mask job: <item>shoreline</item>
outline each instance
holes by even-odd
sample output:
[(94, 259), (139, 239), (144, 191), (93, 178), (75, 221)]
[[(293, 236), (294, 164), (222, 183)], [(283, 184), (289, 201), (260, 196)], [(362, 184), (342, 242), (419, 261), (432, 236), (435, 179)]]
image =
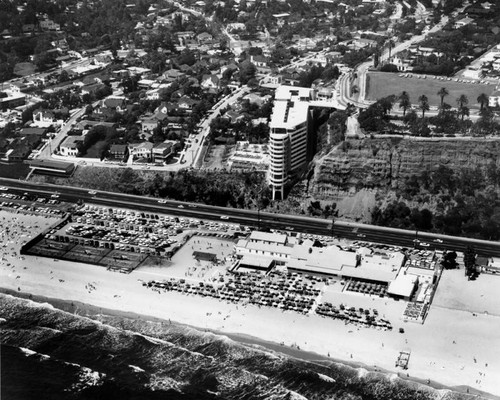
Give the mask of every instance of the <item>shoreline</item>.
[[(265, 340), (254, 336), (241, 333), (228, 333), (168, 320), (150, 315), (140, 314), (135, 312), (106, 308), (75, 300), (70, 300), (48, 297), (0, 287), (0, 295), (6, 295), (39, 303), (48, 303), (56, 309), (96, 321), (94, 317), (100, 314), (122, 318), (158, 322), (169, 322), (178, 327), (193, 329), (199, 332), (208, 332), (217, 336), (224, 336), (239, 344), (255, 349), (261, 348), (265, 350), (270, 351), (305, 362), (325, 366), (336, 365), (342, 367), (352, 368), (357, 370), (362, 369), (379, 377), (396, 376), (410, 386), (417, 385), (423, 385), (436, 390), (447, 390), (463, 394), (471, 397), (480, 396), (486, 399), (496, 400), (500, 398), (494, 395), (465, 385), (457, 386), (447, 386), (431, 379), (430, 384), (424, 379), (410, 376), (406, 376), (401, 372), (394, 372), (380, 367), (367, 365), (360, 362), (345, 360), (324, 356), (311, 351), (303, 350), (278, 343)], [(84, 311), (81, 315), (78, 310)]]
[[(85, 313), (88, 308), (90, 316), (109, 310), (109, 321), (113, 323), (113, 315), (153, 321), (177, 321), (179, 333), (183, 333), (181, 325), (209, 335), (215, 333), (250, 346), (272, 349), (292, 357), (322, 364), (333, 362), (359, 369), (359, 374), (385, 372), (389, 378), (423, 383), (423, 390), (431, 381), (431, 386), (464, 393), (463, 397), (468, 398), (471, 393), (500, 400), (500, 387), (496, 377), (500, 376), (500, 347), (490, 345), (498, 342), (500, 319), (487, 313), (475, 314), (470, 311), (471, 307), (493, 312), (500, 307), (500, 300), (485, 301), (486, 295), (490, 300), (498, 290), (497, 281), (481, 280), (467, 285), (463, 284), (463, 274), (458, 271), (447, 272), (445, 282), (439, 285), (436, 302), (424, 324), (408, 323), (402, 316), (407, 303), (378, 297), (346, 293), (337, 285), (325, 286), (320, 301), (357, 308), (378, 309), (381, 316), (392, 322), (393, 330), (369, 328), (313, 313), (303, 314), (250, 304), (229, 302), (220, 299), (170, 291), (153, 290), (143, 286), (143, 282), (172, 278), (197, 280), (196, 275), (205, 280), (215, 278), (224, 270), (204, 265), (197, 272), (193, 265), (191, 250), (207, 241), (202, 238), (179, 251), (173, 264), (145, 266), (128, 275), (111, 272), (100, 266), (33, 256), (20, 257), (19, 248), (30, 236), (52, 224), (53, 218), (16, 215), (0, 212), (8, 229), (3, 232), (4, 246), (3, 257), (0, 263), (0, 284), (10, 294), (19, 297), (44, 299), (62, 309), (74, 312), (69, 305), (73, 302)], [(402, 351), (410, 352), (411, 357), (407, 371), (394, 365)], [(227, 252), (228, 244), (210, 241), (223, 256)], [(142, 327), (130, 319), (131, 326)], [(436, 392), (438, 398), (446, 392)]]

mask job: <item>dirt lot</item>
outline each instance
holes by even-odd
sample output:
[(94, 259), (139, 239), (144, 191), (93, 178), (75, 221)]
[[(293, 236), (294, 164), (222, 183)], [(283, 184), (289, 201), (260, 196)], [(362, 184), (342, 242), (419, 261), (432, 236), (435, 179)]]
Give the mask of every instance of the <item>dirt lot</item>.
[(464, 268), (462, 264), (460, 269), (452, 270), (444, 270), (433, 302), (433, 306), (468, 311), (476, 313), (484, 313), (500, 315), (500, 298), (497, 294), (500, 286), (500, 277), (486, 274), (481, 274), (475, 281), (468, 281), (464, 273)]
[(232, 146), (220, 145), (211, 145), (206, 154), (204, 159), (203, 168), (209, 170), (225, 168), (227, 167), (227, 160), (229, 155), (231, 151)]

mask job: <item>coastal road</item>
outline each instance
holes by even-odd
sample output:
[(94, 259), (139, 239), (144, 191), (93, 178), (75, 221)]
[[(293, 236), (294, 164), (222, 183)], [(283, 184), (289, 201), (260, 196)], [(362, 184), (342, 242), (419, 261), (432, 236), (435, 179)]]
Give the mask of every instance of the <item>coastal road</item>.
[(427, 250), (444, 250), (463, 251), (469, 246), (473, 246), (477, 253), (482, 256), (495, 256), (500, 257), (500, 242), (496, 242), (413, 231), (342, 221), (337, 221), (332, 225), (332, 220), (300, 216), (276, 214), (256, 211), (212, 206), (146, 197), (99, 191), (95, 194), (89, 193), (89, 189), (73, 187), (57, 186), (0, 178), (0, 185), (9, 188), (9, 192), (18, 193), (28, 192), (37, 195), (46, 196), (57, 193), (62, 201), (76, 202), (81, 199), (86, 202), (112, 207), (128, 208), (145, 212), (162, 213), (193, 218), (213, 220), (217, 222), (239, 224), (264, 229), (274, 229), (297, 233), (337, 237), (360, 241)]

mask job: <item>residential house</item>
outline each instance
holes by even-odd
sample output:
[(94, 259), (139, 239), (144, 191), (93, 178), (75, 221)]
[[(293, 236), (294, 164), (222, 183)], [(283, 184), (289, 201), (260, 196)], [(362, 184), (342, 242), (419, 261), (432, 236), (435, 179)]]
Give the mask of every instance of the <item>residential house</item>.
[(471, 24), (474, 20), (473, 19), (469, 17), (466, 17), (459, 20), (454, 23), (454, 27), (455, 29), (459, 29), (466, 26), (467, 25)]
[(186, 74), (191, 74), (193, 70), (192, 69), (189, 65), (185, 64), (181, 64), (183, 65), (179, 66), (180, 71)]
[(141, 121), (141, 131), (146, 132), (150, 133), (159, 126), (159, 120), (153, 116), (152, 117), (146, 118)]
[(254, 64), (257, 68), (262, 67), (267, 68), (268, 66), (268, 61), (266, 57), (259, 55), (251, 55), (250, 58), (250, 62)]
[(153, 143), (149, 142), (140, 142), (142, 143), (130, 144), (129, 143), (128, 149), (130, 154), (135, 158), (145, 158), (149, 160), (151, 159), (152, 155), (152, 153)]
[(183, 111), (187, 113), (191, 113), (193, 109), (199, 102), (200, 101), (196, 100), (190, 98), (186, 96), (182, 96), (178, 101), (178, 109), (179, 111)]
[(271, 95), (263, 95), (263, 96), (257, 93), (250, 93), (243, 97), (243, 100), (247, 100), (251, 103), (257, 104), (259, 107), (271, 99)]
[(232, 122), (230, 123), (236, 123), (244, 119), (245, 117), (245, 115), (239, 113), (233, 110), (228, 110), (221, 118), (228, 119)]
[(152, 70), (148, 68), (144, 68), (135, 66), (130, 66), (132, 67), (127, 67), (128, 72), (129, 70), (130, 75), (135, 76), (139, 75), (141, 76), (149, 74), (151, 71)]
[(222, 74), (227, 70), (229, 70), (233, 72), (233, 74), (240, 69), (239, 68), (235, 63), (230, 63), (226, 65), (224, 65), (222, 66), (220, 72)]
[(168, 82), (173, 82), (180, 78), (185, 76), (186, 74), (176, 69), (169, 69), (163, 73), (163, 78)]
[(269, 88), (276, 88), (282, 84), (282, 80), (283, 78), (281, 74), (276, 74), (274, 75), (267, 75), (259, 81), (259, 85), (262, 87)]
[(111, 109), (112, 109), (120, 113), (125, 111), (126, 109), (126, 98), (124, 97), (116, 97), (112, 96), (114, 97), (109, 97), (103, 100), (101, 104), (105, 107)]
[(76, 157), (78, 155), (79, 149), (78, 151), (78, 147), (82, 142), (83, 144), (84, 137), (82, 136), (67, 136), (65, 140), (60, 144), (59, 149), (60, 154), (64, 156), (72, 157)]
[(398, 56), (393, 56), (395, 57), (391, 57), (390, 63), (396, 66), (398, 70), (403, 72), (406, 71), (410, 71), (414, 68), (411, 65), (411, 60), (403, 58)]
[(128, 154), (128, 149), (127, 145), (121, 144), (112, 144), (110, 147), (109, 151), (110, 157), (111, 157), (117, 160), (124, 160), (125, 158)]
[(210, 33), (206, 32), (201, 32), (203, 33), (198, 34), (196, 38), (199, 44), (208, 44), (212, 43), (213, 39), (213, 37)]
[(88, 94), (92, 95), (93, 94), (94, 94), (101, 89), (103, 89), (106, 85), (99, 83), (96, 83), (92, 84), (86, 85), (81, 88), (81, 95)]
[(148, 89), (152, 88), (156, 81), (151, 79), (142, 79), (137, 82), (137, 84), (139, 89)]
[(285, 70), (282, 75), (282, 79), (283, 85), (293, 86), (297, 86), (299, 84), (300, 80), (300, 75), (299, 71), (295, 70)]
[(359, 39), (354, 39), (350, 47), (351, 48), (355, 50), (357, 50), (367, 48), (373, 48), (377, 46), (377, 41), (371, 39), (361, 38)]
[(56, 120), (53, 112), (49, 110), (45, 110), (39, 109), (33, 112), (33, 123), (32, 125), (37, 127), (40, 128), (47, 128), (55, 124), (62, 125), (63, 121), (61, 120), (58, 121)]
[(195, 33), (191, 31), (184, 31), (182, 32), (177, 32), (176, 35), (178, 39), (180, 46), (186, 46), (186, 41), (194, 39), (195, 35)]
[(143, 118), (141, 122), (141, 127), (142, 131), (150, 133), (157, 127), (165, 120), (167, 119), (169, 110), (175, 109), (176, 106), (170, 104), (162, 103), (155, 111), (153, 115), (148, 117)]
[(60, 30), (60, 24), (56, 23), (53, 21), (49, 19), (44, 19), (39, 22), (39, 24), (41, 29), (44, 30), (49, 30), (56, 31)]
[(160, 90), (158, 89), (154, 89), (146, 91), (146, 100), (159, 100), (160, 98)]
[(205, 1), (201, 0), (199, 0), (195, 2), (193, 6), (193, 10), (200, 12), (203, 12), (205, 8), (206, 4)]
[(218, 76), (214, 74), (206, 74), (202, 76), (201, 87), (206, 90), (211, 89), (217, 89), (219, 88), (220, 80)]
[(497, 90), (496, 90), (490, 94), (488, 98), (489, 102), (489, 107), (493, 108), (497, 108), (500, 107), (500, 91), (497, 87)]

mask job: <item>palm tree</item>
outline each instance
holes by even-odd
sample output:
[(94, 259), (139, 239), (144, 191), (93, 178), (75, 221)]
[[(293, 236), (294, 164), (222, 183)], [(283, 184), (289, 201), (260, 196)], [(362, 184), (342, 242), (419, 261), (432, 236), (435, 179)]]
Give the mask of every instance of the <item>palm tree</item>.
[(468, 99), (466, 95), (463, 94), (458, 97), (456, 101), (457, 101), (459, 108), (463, 107), (463, 106), (468, 104)]
[(479, 104), (480, 102), (480, 110), (483, 111), (485, 104), (488, 104), (489, 102), (489, 97), (485, 93), (481, 93), (478, 97), (477, 100)]
[(458, 110), (462, 117), (462, 122), (464, 119), (465, 115), (469, 115), (469, 109), (467, 106), (468, 103), (468, 99), (466, 95), (462, 94), (458, 99), (457, 97)]
[(418, 99), (419, 103), (419, 107), (422, 112), (422, 118), (426, 117), (425, 116), (425, 112), (429, 110), (430, 108), (428, 99), (426, 95), (421, 95)]
[(450, 95), (449, 94), (448, 90), (444, 87), (442, 87), (437, 93), (441, 100), (440, 103), (440, 107), (442, 107), (444, 102), (444, 97), (448, 95)]
[(405, 116), (408, 109), (411, 108), (411, 104), (410, 100), (409, 95), (406, 91), (403, 91), (399, 97), (399, 108), (402, 108), (403, 110), (403, 116)]
[(460, 105), (459, 112), (461, 115), (462, 122), (464, 121), (464, 117), (467, 116), (469, 116), (469, 107), (468, 107), (465, 105), (461, 106)]
[(394, 49), (395, 45), (395, 43), (391, 38), (388, 42), (388, 49), (389, 53), (388, 62), (390, 62), (391, 58), (391, 52), (393, 47)]

